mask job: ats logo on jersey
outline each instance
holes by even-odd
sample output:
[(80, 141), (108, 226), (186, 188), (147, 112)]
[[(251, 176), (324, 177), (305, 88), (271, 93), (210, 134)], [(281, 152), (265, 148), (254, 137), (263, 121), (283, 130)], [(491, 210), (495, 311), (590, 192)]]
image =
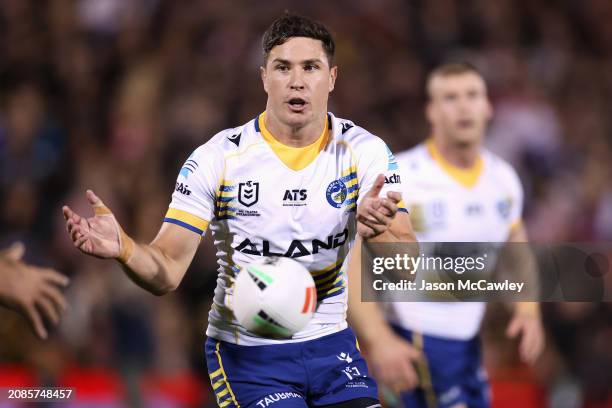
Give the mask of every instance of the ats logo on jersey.
[(238, 190), (238, 201), (246, 207), (250, 207), (256, 203), (257, 203), (259, 196), (259, 182), (248, 181), (243, 183), (239, 183)]
[(385, 177), (385, 184), (397, 184), (401, 183), (401, 179), (399, 174), (393, 173), (391, 176), (387, 177)]
[(283, 201), (283, 206), (306, 206), (307, 193), (307, 189), (293, 189), (291, 190), (286, 190), (284, 194)]
[(175, 191), (176, 191), (184, 195), (185, 195), (189, 196), (191, 193), (187, 184), (179, 183), (177, 182), (175, 187)]
[(326, 192), (326, 196), (328, 203), (332, 206), (336, 208), (341, 208), (346, 199), (348, 194), (348, 190), (344, 182), (340, 180), (334, 180), (328, 185)]

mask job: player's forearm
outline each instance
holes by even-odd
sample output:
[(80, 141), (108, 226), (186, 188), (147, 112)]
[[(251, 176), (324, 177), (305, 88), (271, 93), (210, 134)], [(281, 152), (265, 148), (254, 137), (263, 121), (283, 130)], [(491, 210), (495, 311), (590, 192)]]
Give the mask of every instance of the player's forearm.
[(177, 288), (184, 273), (180, 265), (165, 255), (162, 249), (152, 244), (134, 244), (134, 251), (127, 262), (121, 262), (122, 267), (129, 278), (142, 288), (158, 296), (165, 294)]
[(369, 347), (379, 339), (392, 335), (392, 330), (386, 321), (378, 303), (374, 302), (362, 302), (358, 293), (353, 298), (349, 292), (349, 307), (348, 320), (358, 339), (365, 347)]

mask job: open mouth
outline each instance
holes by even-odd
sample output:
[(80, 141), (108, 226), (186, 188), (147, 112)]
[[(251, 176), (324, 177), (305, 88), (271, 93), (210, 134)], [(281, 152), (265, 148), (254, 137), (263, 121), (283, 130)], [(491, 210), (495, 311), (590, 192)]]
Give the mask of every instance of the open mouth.
[(291, 98), (288, 102), (288, 104), (291, 110), (295, 111), (299, 111), (303, 110), (307, 103), (304, 99), (298, 98)]
[(464, 129), (468, 129), (473, 127), (475, 123), (472, 119), (462, 119), (457, 122), (458, 127)]

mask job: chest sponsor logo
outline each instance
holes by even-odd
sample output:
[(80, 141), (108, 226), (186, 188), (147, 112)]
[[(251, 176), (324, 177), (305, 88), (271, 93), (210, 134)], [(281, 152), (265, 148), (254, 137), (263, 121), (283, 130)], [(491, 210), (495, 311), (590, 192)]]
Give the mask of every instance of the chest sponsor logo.
[(175, 191), (176, 191), (184, 195), (185, 195), (189, 196), (191, 193), (187, 184), (179, 183), (177, 182), (175, 187)]
[(482, 214), (483, 213), (483, 209), (481, 204), (477, 203), (470, 203), (465, 207), (465, 211), (467, 216), (477, 216)]
[(334, 180), (328, 185), (326, 192), (326, 197), (329, 204), (333, 207), (337, 208), (341, 208), (346, 199), (348, 194), (348, 190), (344, 182), (340, 180)]
[(289, 206), (293, 207), (298, 206), (305, 206), (307, 197), (307, 189), (293, 189), (291, 190), (286, 190), (283, 197), (283, 206)]
[(241, 252), (251, 255), (271, 257), (282, 257), (296, 258), (316, 254), (323, 250), (332, 250), (342, 246), (347, 243), (349, 235), (346, 227), (342, 232), (328, 236), (323, 240), (316, 239), (308, 241), (293, 240), (284, 252), (277, 252), (270, 247), (274, 244), (267, 240), (259, 241), (255, 239), (252, 240), (248, 238), (244, 239), (239, 245), (235, 247), (235, 250)]
[(239, 183), (238, 190), (238, 202), (246, 207), (250, 207), (258, 202), (259, 194), (259, 182), (247, 181), (248, 182)]

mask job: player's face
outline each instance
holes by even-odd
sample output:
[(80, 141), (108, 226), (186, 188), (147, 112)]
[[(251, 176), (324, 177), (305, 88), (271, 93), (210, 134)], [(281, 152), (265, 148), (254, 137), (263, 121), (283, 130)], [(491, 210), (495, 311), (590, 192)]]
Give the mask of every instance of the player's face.
[(472, 144), (482, 142), (486, 129), (487, 124), (492, 115), (492, 109), (487, 94), (486, 86), (483, 79), (477, 74), (468, 72), (463, 74), (435, 77), (430, 84), (430, 101), (427, 108), (427, 115), (436, 137), (442, 137), (452, 142), (462, 144)]
[(333, 90), (338, 68), (330, 66), (321, 41), (304, 37), (294, 37), (282, 44), (274, 47), (270, 52), (265, 66), (261, 70), (263, 84), (268, 97), (267, 108), (268, 114), (272, 114), (283, 124), (293, 127), (301, 127), (325, 115), (327, 111), (327, 104), (329, 93)]

